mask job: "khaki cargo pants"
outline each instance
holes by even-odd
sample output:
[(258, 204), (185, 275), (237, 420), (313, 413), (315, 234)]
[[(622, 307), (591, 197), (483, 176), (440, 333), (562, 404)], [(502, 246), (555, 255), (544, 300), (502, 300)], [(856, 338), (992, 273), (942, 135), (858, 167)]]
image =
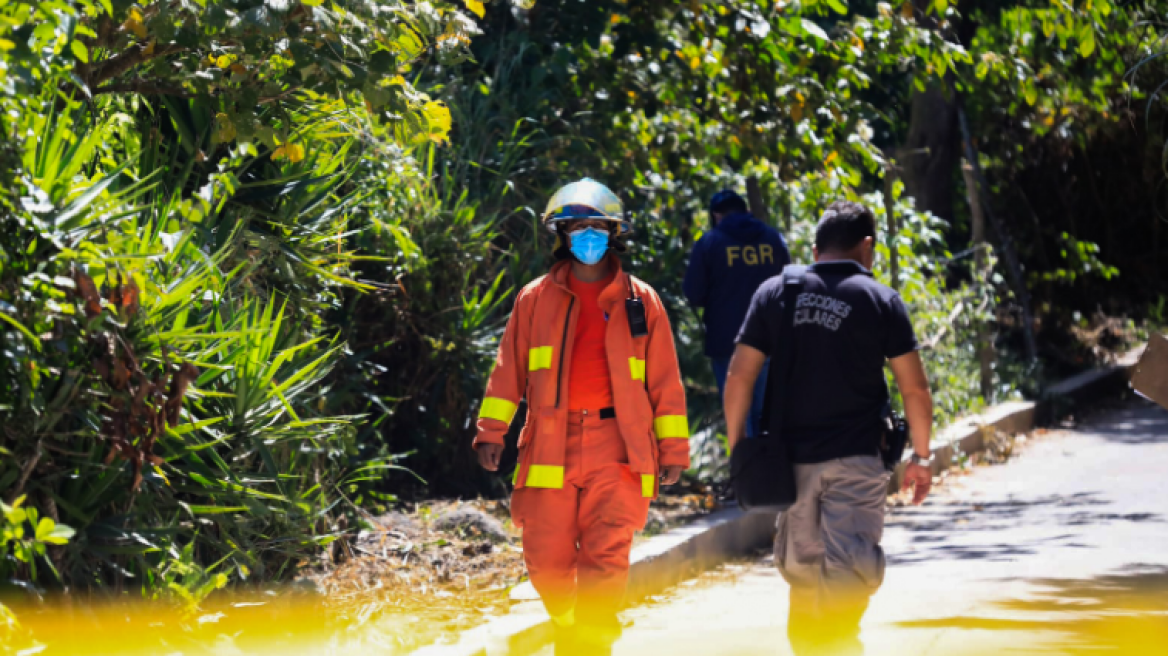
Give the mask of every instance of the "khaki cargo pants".
[(882, 537), (889, 476), (879, 458), (874, 456), (855, 456), (820, 463), (795, 465), (797, 502), (779, 516), (774, 549), (775, 564), (791, 587), (788, 635), (795, 654), (862, 654), (862, 645), (859, 640), (859, 624), (870, 597), (882, 584), (885, 566), (884, 554), (879, 544)]

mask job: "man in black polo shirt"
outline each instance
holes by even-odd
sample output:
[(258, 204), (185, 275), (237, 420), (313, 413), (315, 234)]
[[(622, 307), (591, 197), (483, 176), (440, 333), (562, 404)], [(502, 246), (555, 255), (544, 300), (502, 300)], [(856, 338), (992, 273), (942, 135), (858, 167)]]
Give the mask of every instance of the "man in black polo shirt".
[(881, 545), (888, 478), (879, 455), (883, 419), (889, 399), (884, 372), (885, 362), (890, 366), (903, 399), (914, 453), (905, 475), (905, 487), (914, 486), (914, 503), (922, 503), (931, 485), (929, 442), (932, 428), (932, 400), (908, 312), (898, 294), (875, 280), (870, 271), (875, 259), (875, 218), (870, 209), (853, 202), (836, 202), (827, 209), (816, 228), (815, 264), (808, 269), (795, 299), (794, 326), (781, 326), (783, 276), (773, 277), (757, 290), (741, 330), (726, 383), (724, 402), (730, 447), (742, 438), (753, 385), (770, 353), (777, 331), (782, 339), (794, 339), (790, 372), (774, 372), (773, 394), (786, 394), (780, 436), (788, 446), (795, 466), (797, 502), (780, 515), (775, 545), (775, 563), (792, 588), (788, 632), (795, 653), (860, 653), (859, 623), (870, 598), (882, 582), (885, 562)]

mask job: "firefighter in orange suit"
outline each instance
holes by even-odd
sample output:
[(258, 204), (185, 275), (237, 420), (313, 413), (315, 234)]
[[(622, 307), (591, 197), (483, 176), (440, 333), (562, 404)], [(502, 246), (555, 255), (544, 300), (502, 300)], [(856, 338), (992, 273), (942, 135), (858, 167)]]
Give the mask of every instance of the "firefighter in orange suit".
[(625, 592), (633, 534), (647, 521), (649, 505), (661, 485), (673, 485), (689, 465), (688, 426), (684, 393), (669, 318), (653, 288), (623, 271), (615, 251), (624, 251), (622, 239), (630, 230), (618, 198), (602, 184), (586, 179), (565, 186), (552, 197), (542, 221), (556, 236), (556, 263), (549, 273), (521, 289), (504, 333), (478, 418), (475, 446), (482, 467), (497, 471), (505, 434), (522, 398), (528, 399), (527, 421), (519, 437), (519, 462), (514, 475), (511, 510), (514, 523), (523, 529), (524, 556), (530, 577), (557, 628), (556, 653), (608, 654), (621, 629), (616, 615)]

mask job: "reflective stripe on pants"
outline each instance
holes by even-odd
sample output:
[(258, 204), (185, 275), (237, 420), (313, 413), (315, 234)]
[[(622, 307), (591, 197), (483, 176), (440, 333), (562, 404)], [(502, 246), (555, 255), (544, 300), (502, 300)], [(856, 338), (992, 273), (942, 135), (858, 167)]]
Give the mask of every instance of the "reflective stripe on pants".
[(617, 618), (625, 593), (633, 534), (645, 524), (650, 500), (644, 494), (642, 476), (629, 470), (625, 444), (614, 419), (601, 419), (596, 414), (570, 414), (565, 456), (565, 481), (563, 489), (517, 488), (512, 497), (512, 519), (523, 528), (524, 559), (532, 582), (551, 616), (563, 616), (575, 607), (575, 618), (580, 631), (609, 643), (621, 634)]

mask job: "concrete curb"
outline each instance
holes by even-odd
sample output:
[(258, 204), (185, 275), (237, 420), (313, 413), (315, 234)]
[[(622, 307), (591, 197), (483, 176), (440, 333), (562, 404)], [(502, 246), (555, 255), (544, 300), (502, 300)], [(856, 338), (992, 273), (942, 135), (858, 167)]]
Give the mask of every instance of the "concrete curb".
[[(655, 594), (735, 557), (767, 545), (773, 537), (776, 514), (772, 512), (744, 512), (736, 508), (719, 510), (693, 523), (651, 538), (636, 546), (631, 554), (629, 600), (637, 600)], [(1065, 416), (1075, 405), (1089, 403), (1126, 387), (1139, 352), (1131, 352), (1117, 365), (1085, 372), (1052, 386), (1038, 402), (1008, 402), (992, 407), (982, 414), (961, 420), (940, 431), (934, 440), (933, 469), (935, 475), (950, 467), (959, 454), (975, 454), (983, 451), (996, 432), (1019, 434), (1050, 424)], [(553, 627), (529, 582), (516, 587), (512, 592), (512, 600), (518, 602), (510, 614), (463, 633), (455, 645), (434, 645), (412, 652), (414, 656), (517, 656), (535, 653), (551, 642)], [(896, 490), (903, 477), (903, 462), (893, 474), (889, 490)]]
[[(982, 414), (962, 419), (940, 431), (934, 438), (932, 453), (932, 471), (935, 476), (951, 467), (960, 454), (970, 455), (985, 452), (989, 440), (998, 432), (1014, 435), (1051, 425), (1069, 414), (1073, 408), (1093, 402), (1126, 389), (1142, 348), (1126, 353), (1117, 364), (1081, 373), (1049, 387), (1038, 402), (1026, 401), (1007, 402), (991, 407)], [(890, 493), (899, 489), (906, 463), (902, 463), (895, 471), (890, 482)]]
[(746, 553), (770, 541), (775, 525), (775, 513), (757, 512), (745, 512), (737, 508), (728, 508), (716, 512), (693, 523), (667, 532), (646, 541), (633, 549), (629, 586), (629, 600), (638, 600), (661, 592), (704, 571), (711, 569), (737, 555)]
[[(961, 454), (974, 454), (984, 452), (988, 440), (998, 431), (1013, 435), (1034, 429), (1038, 405), (1034, 402), (1014, 401), (991, 407), (984, 413), (963, 419), (939, 431), (933, 440), (932, 455), (932, 471), (935, 476), (948, 469)], [(893, 493), (900, 488), (907, 460), (896, 468), (889, 483), (889, 492)], [(911, 449), (906, 449), (906, 457), (911, 457)]]
[[(629, 601), (635, 601), (660, 592), (732, 558), (768, 543), (774, 531), (775, 513), (746, 513), (734, 507), (714, 512), (692, 523), (646, 540), (635, 546), (630, 555)], [(413, 656), (493, 656), (507, 654), (514, 656), (535, 653), (551, 642), (553, 627), (529, 581), (512, 589), (511, 600), (517, 603), (509, 614), (463, 633), (455, 645), (434, 645), (412, 652)]]
[(1138, 356), (1138, 352), (1133, 352), (1124, 357), (1118, 364), (1109, 367), (1087, 371), (1052, 386), (1046, 391), (1043, 399), (1038, 403), (1036, 421), (1038, 426), (1048, 426), (1069, 414), (1075, 406), (1126, 390), (1130, 382)]

